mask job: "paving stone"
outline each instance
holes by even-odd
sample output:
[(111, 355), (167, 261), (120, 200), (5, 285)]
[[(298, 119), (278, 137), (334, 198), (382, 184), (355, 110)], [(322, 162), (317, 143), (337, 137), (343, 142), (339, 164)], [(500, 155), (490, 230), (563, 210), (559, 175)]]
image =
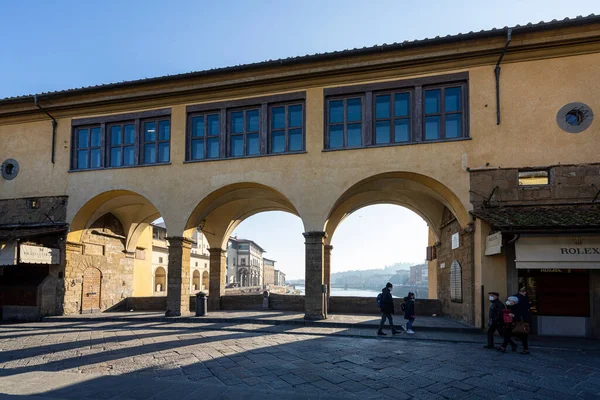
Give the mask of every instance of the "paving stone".
[(384, 388), (377, 391), (382, 394), (382, 397), (394, 399), (399, 400), (406, 400), (411, 398), (410, 396), (403, 392), (393, 388)]

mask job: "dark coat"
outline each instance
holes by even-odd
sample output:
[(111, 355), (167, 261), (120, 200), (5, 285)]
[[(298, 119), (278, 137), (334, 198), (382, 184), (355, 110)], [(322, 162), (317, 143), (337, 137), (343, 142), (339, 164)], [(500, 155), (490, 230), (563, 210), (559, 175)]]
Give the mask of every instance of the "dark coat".
[(385, 314), (389, 313), (390, 314), (394, 314), (394, 305), (392, 296), (390, 291), (387, 287), (382, 289), (381, 311), (381, 312)]
[(415, 317), (415, 302), (412, 300), (405, 298), (405, 304), (404, 319), (408, 320), (416, 318)]
[(524, 321), (530, 323), (531, 321), (531, 315), (530, 308), (531, 304), (528, 296), (526, 295), (524, 296), (519, 293), (513, 296), (518, 297), (519, 301), (516, 305), (512, 307), (515, 317), (515, 321)]
[(502, 311), (504, 308), (504, 304), (498, 299), (495, 300), (490, 302), (489, 309), (489, 325), (496, 324), (502, 324), (503, 322), (503, 318)]

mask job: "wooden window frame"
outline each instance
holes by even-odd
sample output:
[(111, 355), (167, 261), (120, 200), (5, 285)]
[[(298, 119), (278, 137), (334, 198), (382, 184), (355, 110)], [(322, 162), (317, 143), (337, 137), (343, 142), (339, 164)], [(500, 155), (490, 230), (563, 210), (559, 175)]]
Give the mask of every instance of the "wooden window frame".
[[(450, 292), (451, 302), (458, 303), (463, 303), (462, 276), (462, 266), (457, 260), (453, 260), (450, 267)], [(456, 275), (458, 269), (458, 278)], [(456, 286), (458, 283), (458, 287)]]
[[(373, 93), (374, 100), (373, 101), (373, 108), (372, 113), (373, 117), (373, 127), (372, 146), (382, 146), (400, 144), (405, 144), (413, 142), (413, 136), (412, 127), (414, 123), (413, 120), (413, 110), (414, 108), (412, 103), (414, 96), (414, 90), (408, 89), (379, 92)], [(409, 112), (407, 116), (394, 116), (395, 109), (396, 97), (399, 94), (408, 94), (409, 98)], [(408, 141), (400, 142), (395, 142), (395, 129), (397, 120), (408, 120), (409, 126), (409, 136)], [(390, 113), (388, 118), (377, 118), (376, 107), (377, 109), (377, 96), (390, 96)], [(390, 129), (389, 143), (376, 143), (377, 123), (381, 121), (389, 121)]]
[[(423, 141), (427, 142), (444, 141), (462, 139), (466, 137), (465, 127), (467, 126), (467, 118), (465, 110), (467, 109), (465, 94), (467, 90), (465, 82), (456, 82), (442, 85), (428, 86), (422, 88), (423, 92), (422, 120), (423, 128)], [(453, 88), (461, 88), (461, 94), (460, 103), (461, 107), (459, 111), (445, 111), (445, 98), (446, 90)], [(446, 115), (456, 115), (461, 113), (461, 135), (454, 138), (446, 138)], [(440, 90), (440, 103), (439, 112), (427, 114), (425, 108), (425, 103), (426, 99), (425, 92), (431, 90)], [(426, 127), (426, 118), (431, 116), (440, 116), (440, 125), (439, 138), (431, 139), (425, 139)]]
[[(325, 140), (326, 148), (330, 148), (330, 126), (343, 126), (343, 143), (342, 147), (336, 147), (335, 150), (342, 149), (352, 149), (365, 147), (366, 118), (368, 114), (366, 110), (367, 105), (366, 96), (362, 94), (356, 94), (358, 95), (339, 96), (341, 97), (336, 96), (327, 99), (325, 106)], [(348, 125), (353, 125), (359, 123), (361, 124), (361, 146), (348, 146)], [(330, 102), (343, 101), (343, 121), (341, 122), (330, 123), (329, 118)], [(348, 121), (348, 100), (361, 99), (361, 121)]]
[[(267, 154), (286, 154), (303, 152), (305, 149), (305, 103), (297, 101), (288, 102), (270, 103), (268, 109), (268, 129), (267, 150)], [(289, 127), (289, 108), (294, 106), (300, 106), (302, 115), (300, 127)], [(289, 150), (289, 132), (292, 130), (299, 130), (302, 132), (302, 142), (300, 150)], [(273, 114), (272, 112), (273, 108), (279, 108), (284, 107), (284, 117), (285, 121), (284, 128), (273, 128), (272, 122)], [(274, 131), (279, 132), (284, 132), (284, 152), (273, 152), (272, 147), (272, 135)]]
[[(187, 126), (189, 127), (187, 151), (186, 152), (186, 158), (191, 161), (210, 160), (219, 159), (221, 150), (220, 136), (222, 131), (221, 120), (221, 111), (217, 110), (215, 111), (210, 111), (195, 113), (189, 113), (187, 119)], [(194, 127), (192, 122), (195, 117), (203, 117), (203, 128), (204, 132), (203, 136), (194, 136), (193, 127)], [(219, 142), (219, 151), (217, 157), (208, 157), (208, 146), (209, 140), (216, 138)], [(208, 117), (216, 115), (218, 119), (219, 128), (216, 135), (209, 135), (208, 125)], [(197, 140), (201, 140), (203, 144), (203, 157), (199, 158), (193, 158), (192, 149), (193, 142)]]
[[(72, 168), (84, 171), (101, 169), (105, 166), (104, 149), (104, 131), (105, 127), (101, 124), (91, 124), (89, 125), (82, 125), (73, 128), (72, 139), (73, 149), (71, 157), (71, 164)], [(100, 150), (100, 167), (91, 167), (91, 154), (92, 150)], [(80, 147), (78, 131), (84, 129), (88, 130), (88, 141), (85, 147)], [(92, 136), (91, 129), (100, 129), (100, 146), (91, 146)], [(78, 168), (79, 156), (79, 151), (83, 151), (87, 151), (87, 163), (88, 167), (84, 168)]]
[[(165, 162), (149, 164), (143, 164), (141, 161), (142, 144), (140, 132), (142, 127), (141, 122), (149, 120), (168, 120), (171, 125), (171, 108), (160, 109), (133, 113), (75, 119), (71, 120), (71, 167), (69, 172), (75, 172), (106, 169), (131, 168), (143, 166), (166, 165), (170, 164), (170, 150), (171, 128), (169, 138), (169, 162)], [(134, 164), (131, 165), (110, 167), (110, 127), (117, 125), (123, 126), (132, 122), (134, 126)], [(101, 157), (101, 166), (97, 168), (78, 168), (78, 141), (77, 130), (86, 128), (89, 129), (92, 127), (100, 127), (101, 143), (100, 149)]]
[[(135, 120), (130, 121), (123, 121), (123, 122), (107, 124), (106, 127), (106, 162), (107, 168), (111, 168), (130, 167), (135, 166), (136, 162), (137, 152), (136, 137)], [(129, 146), (133, 146), (134, 152), (134, 160), (132, 165), (123, 165), (124, 157), (124, 148)], [(127, 144), (124, 143), (125, 131), (125, 125), (133, 125), (134, 129), (134, 138), (133, 143)], [(112, 145), (112, 134), (111, 129), (117, 126), (121, 126), (121, 145)], [(112, 160), (111, 154), (113, 148), (121, 148), (121, 158), (118, 166), (111, 166)]]
[[(306, 91), (275, 95), (194, 105), (186, 106), (187, 119), (186, 138), (186, 159), (185, 163), (213, 161), (229, 159), (251, 158), (264, 156), (294, 154), (304, 153), (306, 146), (306, 122), (305, 118), (306, 110)], [(274, 153), (270, 152), (270, 108), (285, 105), (296, 105), (302, 105), (302, 151), (290, 151)], [(212, 114), (219, 114), (219, 157), (207, 158), (206, 153), (204, 158), (192, 159), (192, 117)], [(230, 150), (231, 140), (231, 112), (244, 111), (244, 156), (231, 156)], [(247, 134), (252, 134), (257, 132), (246, 132), (245, 112), (254, 109), (259, 109), (259, 154), (247, 155)]]
[[(261, 154), (261, 133), (264, 129), (262, 118), (261, 106), (250, 106), (248, 107), (227, 109), (227, 132), (226, 136), (227, 150), (227, 158), (255, 157)], [(258, 129), (249, 132), (247, 122), (248, 122), (247, 113), (255, 110), (258, 114)], [(248, 154), (248, 135), (257, 135), (259, 143), (258, 150), (258, 154)], [(242, 113), (243, 122), (242, 120), (243, 127), (241, 132), (233, 132), (232, 121), (232, 113)], [(242, 136), (242, 155), (232, 155), (231, 141), (233, 137), (239, 137)]]
[[(324, 151), (333, 151), (358, 148), (356, 147), (346, 147), (346, 139), (344, 139), (344, 147), (334, 148), (329, 148), (329, 102), (342, 99), (356, 98), (360, 96), (364, 97), (362, 134), (363, 144), (359, 148), (381, 147), (465, 140), (470, 140), (469, 129), (469, 72), (460, 73), (440, 75), (420, 78), (329, 88), (324, 89), (324, 138), (323, 147)], [(425, 116), (424, 111), (425, 105), (424, 90), (461, 87), (462, 136), (454, 138), (445, 138), (445, 117), (440, 119), (444, 124), (440, 129), (440, 139), (425, 140)], [(390, 143), (375, 144), (375, 137), (377, 120), (375, 111), (376, 103), (376, 96), (389, 94), (393, 95), (404, 92), (410, 92), (410, 140), (406, 142), (393, 142), (392, 130), (390, 134)], [(346, 138), (346, 131), (343, 136)], [(456, 112), (444, 113), (451, 114)]]
[[(171, 138), (171, 118), (162, 118), (158, 117), (156, 118), (151, 118), (140, 120), (140, 163), (143, 165), (155, 165), (166, 164), (170, 163), (170, 152), (171, 148), (170, 144)], [(156, 136), (154, 141), (145, 141), (145, 124), (154, 122), (156, 131)], [(156, 160), (155, 162), (148, 162), (145, 158), (145, 149), (147, 145), (154, 143), (154, 145)], [(166, 140), (160, 140), (160, 128), (159, 130), (160, 122), (168, 121), (169, 125), (169, 138)], [(169, 155), (168, 160), (164, 161), (159, 161), (159, 151), (160, 145), (166, 143), (169, 145)]]

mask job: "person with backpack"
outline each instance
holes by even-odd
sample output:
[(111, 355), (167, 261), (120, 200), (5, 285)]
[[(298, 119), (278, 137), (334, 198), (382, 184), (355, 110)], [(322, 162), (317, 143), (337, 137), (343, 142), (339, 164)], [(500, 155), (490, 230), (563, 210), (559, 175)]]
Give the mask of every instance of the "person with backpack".
[(401, 307), (404, 312), (404, 319), (407, 320), (406, 326), (401, 326), (408, 334), (412, 334), (416, 333), (412, 330), (412, 326), (415, 319), (415, 297), (414, 293), (410, 292), (406, 295), (408, 296), (404, 298), (404, 302)]
[(381, 336), (387, 335), (382, 331), (386, 319), (388, 320), (393, 334), (399, 334), (400, 332), (395, 329), (393, 323), (394, 306), (393, 299), (391, 293), (393, 286), (389, 281), (383, 289), (382, 288), (382, 293), (377, 296), (377, 302), (379, 307), (381, 308), (382, 316), (381, 320), (377, 334)]

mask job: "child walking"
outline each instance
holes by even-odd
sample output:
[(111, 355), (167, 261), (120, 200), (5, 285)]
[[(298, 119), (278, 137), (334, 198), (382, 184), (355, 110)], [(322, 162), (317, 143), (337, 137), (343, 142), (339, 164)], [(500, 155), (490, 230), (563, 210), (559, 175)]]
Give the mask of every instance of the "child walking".
[(402, 308), (404, 312), (404, 319), (407, 320), (406, 326), (401, 327), (409, 334), (414, 334), (414, 331), (412, 329), (413, 323), (415, 319), (415, 296), (413, 292), (409, 292), (407, 296), (408, 297), (404, 297), (404, 303), (402, 304)]

